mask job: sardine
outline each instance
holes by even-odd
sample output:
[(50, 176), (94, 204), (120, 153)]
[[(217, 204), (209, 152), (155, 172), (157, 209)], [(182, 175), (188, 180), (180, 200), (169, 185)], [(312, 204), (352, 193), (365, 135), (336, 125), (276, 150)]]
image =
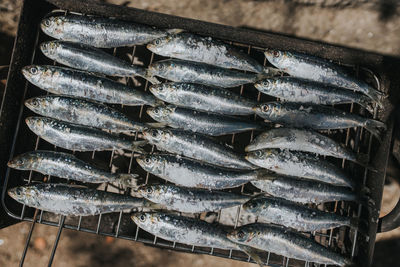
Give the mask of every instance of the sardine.
[(145, 44), (155, 39), (163, 37), (169, 34), (181, 32), (181, 30), (174, 29), (170, 30), (162, 30), (152, 27), (121, 20), (98, 17), (70, 14), (57, 16), (49, 16), (42, 20), (40, 25), (43, 32), (52, 37), (60, 40), (81, 43), (101, 48), (110, 48), (126, 46), (140, 45)]
[(73, 69), (63, 67), (46, 65), (33, 65), (31, 66), (27, 66), (22, 69), (22, 73), (28, 81), (42, 89), (54, 94), (58, 94), (67, 95), (84, 98), (106, 103), (115, 104), (121, 104), (129, 106), (133, 106), (146, 105), (155, 106), (158, 101), (153, 95), (133, 88), (123, 84), (104, 77), (96, 76), (89, 73)]
[(113, 76), (124, 77), (139, 76), (153, 83), (158, 83), (158, 80), (153, 77), (149, 78), (146, 68), (139, 66), (133, 65), (109, 54), (104, 51), (87, 45), (76, 43), (61, 41), (49, 41), (47, 42), (41, 43), (40, 48), (45, 56), (61, 64), (74, 68), (90, 72), (99, 73), (106, 75)]
[(141, 198), (137, 198), (127, 195), (101, 191), (80, 186), (63, 184), (37, 184), (17, 187), (8, 190), (9, 196), (19, 202), (28, 206), (66, 216), (70, 215), (75, 216), (88, 216), (114, 212), (129, 211), (133, 209), (152, 207), (152, 203), (147, 200)]
[(247, 115), (254, 114), (253, 108), (257, 103), (257, 102), (241, 96), (229, 90), (218, 88), (210, 87), (198, 84), (188, 83), (165, 83), (161, 84), (150, 86), (150, 91), (158, 98), (168, 103), (187, 108), (197, 109), (195, 110), (210, 112), (227, 115)]
[(222, 209), (237, 206), (239, 206), (249, 200), (252, 197), (221, 191), (212, 191), (204, 189), (181, 187), (169, 184), (163, 185), (147, 185), (143, 187), (139, 187), (138, 191), (141, 196), (155, 203), (160, 204), (166, 208), (169, 209), (181, 212), (194, 213), (209, 212), (218, 211)]
[(334, 228), (344, 226), (348, 226), (353, 228), (357, 228), (358, 222), (356, 218), (346, 217), (333, 213), (327, 212), (312, 208), (279, 198), (267, 197), (258, 197), (246, 202), (243, 206), (243, 211), (257, 216), (259, 222), (263, 222), (277, 224), (300, 231), (307, 232), (319, 231), (321, 230)]
[(142, 131), (142, 137), (152, 145), (156, 145), (157, 149), (191, 158), (211, 164), (223, 167), (238, 169), (254, 169), (259, 168), (246, 160), (244, 156), (234, 151), (232, 148), (217, 141), (213, 138), (206, 135), (184, 131), (177, 129), (166, 128), (164, 129), (146, 129)]
[(136, 158), (137, 162), (144, 170), (175, 184), (188, 187), (212, 189), (220, 189), (233, 188), (244, 184), (253, 180), (262, 179), (265, 172), (264, 170), (241, 170), (224, 168), (175, 155), (169, 154), (150, 154), (152, 155), (141, 156)]
[(213, 136), (217, 136), (243, 132), (253, 130), (261, 130), (267, 128), (267, 124), (263, 124), (259, 122), (251, 121), (230, 116), (204, 112), (178, 107), (171, 105), (165, 106), (157, 106), (153, 108), (147, 108), (146, 112), (155, 120), (162, 123), (166, 123), (170, 127), (183, 129), (199, 133), (207, 134)]
[(241, 227), (228, 233), (227, 237), (234, 242), (256, 248), (266, 250), (270, 252), (290, 258), (301, 260), (309, 262), (314, 262), (322, 264), (344, 266), (352, 263), (351, 261), (343, 256), (332, 251), (313, 240), (301, 234), (294, 232), (282, 227), (266, 224), (255, 223), (257, 224), (249, 224)]
[(290, 103), (269, 102), (256, 106), (254, 109), (256, 114), (268, 121), (282, 124), (294, 127), (318, 129), (342, 129), (354, 127), (364, 127), (374, 135), (380, 139), (381, 131), (386, 129), (385, 123), (375, 120), (366, 118), (353, 114), (332, 108), (333, 107), (321, 106), (308, 104)]
[(94, 183), (115, 182), (124, 186), (133, 187), (137, 185), (136, 180), (138, 174), (113, 173), (100, 169), (95, 166), (85, 162), (70, 154), (60, 152), (48, 151), (39, 151), (28, 152), (17, 156), (8, 162), (9, 167), (20, 170), (32, 170), (44, 174), (89, 183)]
[(383, 105), (382, 102), (383, 93), (373, 88), (363, 81), (357, 79), (348, 74), (343, 68), (327, 60), (299, 53), (274, 50), (268, 50), (264, 53), (266, 57), (271, 64), (283, 71), (293, 76), (333, 85), (364, 93), (381, 106)]
[(264, 149), (247, 153), (246, 159), (258, 166), (270, 170), (279, 174), (303, 178), (331, 184), (341, 186), (345, 186), (354, 188), (354, 181), (350, 179), (344, 172), (333, 164), (320, 158), (314, 157), (306, 153), (300, 152), (292, 152), (288, 150), (272, 149)]
[(144, 151), (139, 147), (147, 143), (144, 141), (132, 141), (115, 134), (109, 133), (98, 129), (65, 122), (58, 120), (45, 117), (28, 117), (26, 120), (27, 125), (35, 134), (52, 144), (66, 149), (80, 151), (98, 151), (118, 149), (124, 149), (141, 153)]
[(253, 83), (263, 78), (270, 77), (270, 75), (262, 73), (258, 74), (250, 73), (244, 73), (239, 71), (221, 68), (207, 64), (176, 59), (166, 59), (151, 64), (148, 68), (148, 74), (161, 77), (174, 82), (181, 82), (196, 83), (206, 85), (226, 88), (239, 86), (244, 84)]

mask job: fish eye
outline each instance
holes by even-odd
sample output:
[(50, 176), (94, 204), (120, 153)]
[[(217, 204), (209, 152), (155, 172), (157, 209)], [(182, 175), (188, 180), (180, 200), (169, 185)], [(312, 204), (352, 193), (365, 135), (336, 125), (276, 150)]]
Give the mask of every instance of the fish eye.
[(259, 205), (255, 202), (253, 202), (250, 204), (250, 208), (253, 209), (257, 207)]
[(39, 106), (39, 102), (35, 99), (31, 101), (32, 106)]
[(30, 69), (30, 73), (34, 75), (38, 73), (38, 69), (35, 67), (31, 67)]
[(139, 216), (139, 220), (143, 222), (145, 222), (146, 219), (145, 214), (144, 216), (143, 214)]
[(50, 19), (46, 19), (45, 21), (44, 19), (44, 24), (47, 28), (48, 27), (52, 24), (51, 23)]
[(257, 157), (261, 157), (263, 154), (261, 150), (257, 150), (256, 152), (255, 150), (255, 154)]
[(273, 51), (273, 56), (276, 58), (280, 57), (281, 53), (278, 51)]
[(245, 234), (243, 231), (239, 231), (237, 235), (239, 238), (244, 238)]
[(150, 164), (151, 162), (151, 161), (150, 157), (146, 157), (144, 160), (146, 164)]
[(149, 195), (150, 194), (153, 192), (152, 188), (147, 188), (146, 191)]
[(157, 137), (158, 135), (158, 131), (157, 130), (153, 130), (151, 135), (154, 137)]
[(158, 45), (162, 42), (160, 41), (162, 40), (158, 39), (156, 41), (155, 39), (155, 44)]
[(268, 112), (269, 110), (269, 106), (267, 105), (263, 105), (261, 108), (263, 112)]
[(17, 162), (17, 164), (21, 165), (25, 162), (21, 159), (18, 159)]
[(159, 91), (163, 91), (164, 89), (163, 85), (162, 87), (161, 85), (158, 89)]
[(163, 70), (165, 66), (163, 64), (159, 64), (161, 65), (158, 65), (159, 70)]
[(159, 114), (160, 112), (158, 108), (155, 108), (154, 110), (154, 114)]

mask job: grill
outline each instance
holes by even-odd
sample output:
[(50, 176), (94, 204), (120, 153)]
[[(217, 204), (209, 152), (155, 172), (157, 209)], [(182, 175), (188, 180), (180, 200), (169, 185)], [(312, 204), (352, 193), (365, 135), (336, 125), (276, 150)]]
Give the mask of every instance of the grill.
[[(390, 94), (389, 100), (383, 109), (375, 109), (374, 118), (387, 122), (388, 128), (380, 143), (362, 128), (354, 128), (343, 131), (327, 131), (326, 134), (350, 147), (355, 151), (369, 154), (372, 167), (379, 171), (375, 172), (343, 160), (328, 159), (347, 170), (349, 174), (370, 189), (371, 205), (369, 209), (352, 203), (344, 202), (328, 203), (317, 207), (344, 215), (356, 216), (368, 224), (369, 238), (345, 227), (310, 234), (309, 236), (324, 245), (351, 258), (360, 266), (370, 266), (372, 259), (386, 169), (391, 144), (392, 122), (389, 115), (393, 109), (393, 104), (398, 97), (393, 91), (400, 83), (400, 79), (396, 72), (400, 65), (398, 59), (337, 46), (248, 29), (236, 28), (135, 9), (109, 5), (87, 1), (83, 3), (79, 1), (42, 0), (38, 1), (25, 1), (21, 14), (18, 34), (16, 39), (6, 88), (0, 111), (0, 172), (3, 186), (1, 199), (4, 210), (14, 219), (32, 222), (21, 259), (23, 264), (33, 230), (36, 223), (58, 227), (58, 232), (48, 261), (51, 266), (63, 228), (141, 242), (151, 246), (192, 253), (205, 254), (244, 261), (252, 260), (242, 252), (189, 246), (160, 239), (136, 227), (127, 214), (121, 213), (107, 214), (89, 217), (65, 217), (38, 210), (19, 204), (7, 196), (7, 189), (16, 186), (33, 182), (70, 182), (56, 177), (44, 177), (36, 173), (9, 169), (6, 165), (8, 160), (21, 153), (35, 149), (65, 151), (50, 144), (34, 135), (25, 124), (23, 119), (33, 114), (23, 105), (23, 100), (46, 93), (25, 81), (20, 71), (23, 66), (31, 64), (55, 64), (41, 54), (38, 44), (50, 39), (39, 30), (39, 22), (50, 11), (96, 15), (112, 17), (163, 28), (182, 28), (190, 32), (221, 39), (246, 51), (265, 65), (268, 64), (262, 53), (266, 48), (273, 48), (296, 51), (331, 59), (343, 65), (359, 77), (366, 80), (379, 89)], [(72, 152), (79, 158), (105, 167), (118, 166), (118, 172), (139, 173), (144, 184), (164, 181), (143, 171), (136, 163), (132, 154), (123, 156), (117, 151), (110, 152)], [(143, 46), (136, 46), (128, 48), (109, 49), (109, 52), (126, 60), (141, 61), (146, 66), (152, 62), (163, 58), (152, 53)], [(276, 266), (313, 266), (313, 264), (283, 257), (265, 252), (265, 265)], [(244, 223), (239, 206), (232, 212), (221, 212), (215, 215), (215, 221), (228, 221), (234, 228)], [(253, 132), (238, 134), (219, 138), (234, 145), (240, 152), (253, 138)], [(143, 122), (151, 121), (143, 107), (113, 106), (134, 119)], [(260, 94), (251, 84), (231, 89), (244, 96), (254, 98), (261, 102), (275, 99)], [(149, 85), (144, 79), (124, 79), (128, 85), (141, 84), (140, 88), (146, 91)], [(230, 191), (246, 194), (252, 194), (258, 191), (249, 184)], [(340, 105), (340, 109), (368, 116), (355, 105)], [(130, 194), (108, 183), (100, 189), (127, 194)], [(210, 219), (211, 216), (202, 214), (201, 218)], [(149, 146), (148, 151), (155, 151), (154, 147)], [(249, 119), (260, 119), (249, 115)]]

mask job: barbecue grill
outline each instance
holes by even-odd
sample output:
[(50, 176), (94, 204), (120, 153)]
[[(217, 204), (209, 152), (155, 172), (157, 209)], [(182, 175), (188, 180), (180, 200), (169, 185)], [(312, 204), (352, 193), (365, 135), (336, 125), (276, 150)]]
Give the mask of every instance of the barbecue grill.
[[(372, 171), (344, 160), (329, 159), (346, 170), (350, 174), (368, 188), (371, 199), (369, 208), (354, 203), (344, 202), (329, 203), (317, 207), (341, 214), (358, 217), (367, 224), (368, 237), (346, 227), (314, 233), (309, 236), (324, 245), (351, 258), (360, 266), (369, 266), (372, 261), (376, 232), (393, 229), (397, 213), (393, 213), (379, 222), (379, 213), (387, 165), (392, 141), (393, 121), (391, 114), (398, 97), (393, 89), (400, 85), (400, 77), (397, 72), (400, 67), (400, 59), (348, 48), (271, 33), (226, 26), (147, 11), (88, 1), (83, 2), (74, 0), (40, 0), (38, 1), (24, 1), (5, 90), (0, 111), (0, 178), (2, 189), (1, 199), (3, 209), (10, 218), (2, 225), (23, 221), (32, 222), (21, 259), (23, 264), (33, 230), (36, 223), (58, 227), (58, 231), (49, 260), (49, 267), (52, 263), (63, 228), (106, 236), (110, 236), (140, 242), (152, 246), (190, 253), (207, 254), (231, 259), (252, 262), (250, 258), (242, 252), (189, 246), (160, 239), (138, 228), (126, 214), (118, 213), (87, 217), (64, 217), (37, 210), (20, 204), (8, 197), (7, 189), (16, 186), (36, 182), (70, 182), (56, 177), (44, 177), (33, 172), (13, 170), (7, 167), (7, 161), (21, 153), (32, 150), (49, 150), (66, 151), (50, 144), (34, 135), (24, 123), (24, 118), (32, 114), (23, 104), (25, 99), (47, 93), (26, 82), (21, 73), (21, 67), (32, 64), (55, 64), (41, 54), (38, 44), (50, 39), (39, 30), (39, 22), (50, 11), (106, 16), (162, 28), (182, 28), (189, 32), (220, 39), (237, 47), (267, 65), (262, 52), (269, 48), (295, 51), (330, 59), (342, 65), (380, 90), (390, 94), (383, 109), (376, 108), (373, 117), (386, 122), (388, 127), (380, 143), (362, 128), (354, 128), (342, 131), (326, 131), (328, 135), (359, 153), (367, 153), (370, 157), (371, 166), (378, 171)], [(135, 162), (133, 155), (122, 155), (117, 151), (110, 152), (73, 152), (77, 157), (106, 167), (117, 166), (119, 172), (139, 173), (144, 184), (164, 181), (143, 171)], [(108, 52), (127, 60), (139, 60), (146, 66), (152, 62), (163, 58), (152, 53), (143, 46), (136, 46), (127, 48), (109, 49)], [(313, 266), (313, 264), (283, 257), (266, 252), (264, 256), (265, 264), (272, 266)], [(220, 137), (222, 141), (229, 142), (241, 152), (254, 136), (253, 132)], [(151, 120), (143, 107), (131, 107), (112, 105), (136, 120), (146, 122)], [(258, 101), (276, 100), (260, 94), (251, 84), (231, 89), (245, 96), (254, 98)], [(139, 84), (142, 90), (147, 91), (149, 84), (141, 78), (123, 80), (131, 86)], [(354, 104), (337, 107), (344, 110), (368, 116), (364, 111)], [(230, 191), (246, 194), (252, 194), (258, 191), (249, 184)], [(238, 206), (231, 224), (234, 228), (243, 223)], [(106, 184), (100, 189), (127, 194), (131, 193)], [(223, 216), (219, 212), (215, 217), (216, 222)], [(148, 151), (154, 151), (154, 147), (148, 146)], [(249, 119), (260, 119), (249, 115)]]

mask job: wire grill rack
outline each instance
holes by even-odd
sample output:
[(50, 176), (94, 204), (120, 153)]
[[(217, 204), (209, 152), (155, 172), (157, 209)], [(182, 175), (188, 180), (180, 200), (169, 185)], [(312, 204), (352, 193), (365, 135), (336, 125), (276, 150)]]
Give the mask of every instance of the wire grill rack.
[[(164, 240), (152, 235), (137, 227), (125, 213), (107, 214), (89, 217), (68, 217), (56, 215), (22, 205), (9, 205), (12, 201), (6, 194), (7, 189), (17, 185), (28, 184), (34, 182), (53, 182), (72, 183), (67, 180), (54, 177), (44, 177), (33, 172), (14, 170), (7, 168), (2, 198), (3, 205), (9, 214), (16, 219), (31, 222), (31, 226), (20, 262), (23, 265), (35, 224), (39, 223), (58, 227), (58, 232), (49, 259), (49, 266), (52, 264), (60, 237), (63, 229), (69, 229), (141, 242), (153, 246), (191, 253), (206, 254), (237, 260), (252, 262), (250, 258), (240, 251), (224, 250), (210, 248), (196, 247)], [(109, 152), (72, 152), (77, 157), (109, 168), (117, 166), (119, 172), (137, 173), (141, 175), (143, 184), (160, 182), (164, 181), (144, 171), (138, 167), (133, 155), (122, 155), (119, 150)], [(332, 249), (352, 258), (357, 257), (357, 241), (361, 238), (365, 238), (357, 232), (346, 227), (342, 227), (325, 231), (310, 233), (309, 237)], [(36, 136), (28, 129), (24, 122), (24, 118), (33, 114), (22, 105), (19, 110), (17, 126), (13, 140), (10, 158), (27, 151), (40, 149), (44, 150), (67, 151), (50, 144)], [(358, 127), (342, 131), (325, 131), (326, 134), (357, 152), (371, 154), (373, 139), (369, 133)], [(133, 63), (140, 60), (145, 66), (163, 58), (150, 52), (143, 46), (135, 46), (127, 48), (110, 49), (106, 51)], [(318, 206), (318, 208), (350, 216), (362, 217), (365, 212), (361, 206), (346, 202), (336, 202)], [(347, 161), (326, 158), (343, 168), (352, 176), (365, 184), (369, 170)], [(283, 257), (265, 252), (265, 264), (272, 266), (314, 266), (313, 264)], [(221, 141), (231, 143), (240, 152), (252, 140), (256, 133), (250, 132), (221, 137)], [(41, 54), (38, 44), (49, 39), (37, 27), (35, 49), (31, 59), (31, 64), (55, 64)], [(260, 102), (276, 100), (260, 93), (250, 84), (230, 89), (247, 97), (255, 99)], [(145, 111), (145, 107), (130, 107), (113, 105), (113, 107), (119, 109), (133, 119), (144, 122), (152, 121)], [(370, 70), (355, 66), (345, 66), (356, 75), (381, 89), (379, 79)], [(262, 53), (267, 47), (256, 47), (244, 44), (228, 42), (267, 65), (268, 64)], [(25, 81), (23, 99), (45, 94), (46, 93)], [(131, 86), (137, 86), (140, 82), (140, 88), (144, 91), (148, 90), (148, 82), (138, 77), (125, 79), (121, 81)], [(341, 109), (367, 116), (369, 115), (355, 104), (337, 106)], [(258, 191), (252, 185), (245, 185), (230, 191), (246, 194), (253, 194)], [(235, 227), (243, 224), (240, 205), (236, 210), (231, 225)], [(122, 190), (111, 184), (104, 184), (101, 190), (130, 194), (130, 190)], [(223, 216), (220, 211), (218, 214), (205, 214), (199, 215), (202, 219), (214, 216), (214, 221), (220, 221)], [(148, 151), (152, 152), (157, 149), (148, 145)], [(254, 115), (247, 118), (254, 120), (260, 120)], [(373, 116), (376, 117), (377, 108)], [(57, 12), (69, 13), (57, 10)]]

